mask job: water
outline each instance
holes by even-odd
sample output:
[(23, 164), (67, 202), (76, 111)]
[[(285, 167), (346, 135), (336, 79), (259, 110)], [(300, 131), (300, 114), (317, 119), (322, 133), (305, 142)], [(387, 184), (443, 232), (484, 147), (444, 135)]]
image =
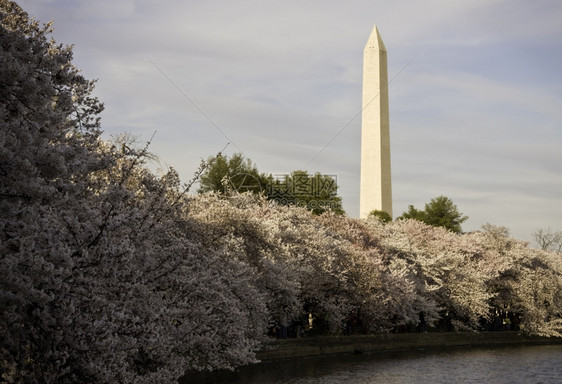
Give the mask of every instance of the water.
[(412, 352), (368, 354), (304, 359), (262, 364), (257, 366), (244, 367), (233, 373), (218, 373), (186, 377), (180, 383), (185, 384), (224, 384), (228, 383), (261, 384), (334, 384), (338, 383), (361, 384), (410, 384), (429, 383), (433, 384), (468, 383), (525, 384), (562, 384), (562, 344), (549, 346), (533, 346), (469, 349), (459, 349), (437, 352), (416, 351)]

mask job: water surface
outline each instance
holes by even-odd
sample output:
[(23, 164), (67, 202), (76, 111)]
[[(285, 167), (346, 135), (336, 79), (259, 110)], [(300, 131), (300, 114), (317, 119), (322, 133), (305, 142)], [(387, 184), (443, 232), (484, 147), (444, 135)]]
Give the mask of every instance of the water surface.
[(413, 384), (424, 383), (439, 384), (462, 383), (535, 384), (562, 384), (562, 345), (549, 345), (547, 346), (533, 346), (457, 349), (438, 352), (415, 351), (395, 353), (385, 353), (309, 358), (262, 364), (249, 367), (244, 367), (235, 372), (219, 373), (186, 377), (180, 382), (184, 384), (224, 384), (228, 383), (261, 384), (330, 384), (343, 383), (378, 384)]

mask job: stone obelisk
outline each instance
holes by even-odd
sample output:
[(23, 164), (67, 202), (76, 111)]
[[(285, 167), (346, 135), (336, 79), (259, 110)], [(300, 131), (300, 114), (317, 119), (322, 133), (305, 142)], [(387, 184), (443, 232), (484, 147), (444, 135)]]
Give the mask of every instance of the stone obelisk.
[(390, 152), (389, 111), (387, 61), (387, 51), (376, 26), (372, 31), (364, 50), (363, 78), (362, 118), (361, 157), (360, 202), (360, 217), (365, 219), (372, 210), (386, 211), (392, 217), (391, 159)]

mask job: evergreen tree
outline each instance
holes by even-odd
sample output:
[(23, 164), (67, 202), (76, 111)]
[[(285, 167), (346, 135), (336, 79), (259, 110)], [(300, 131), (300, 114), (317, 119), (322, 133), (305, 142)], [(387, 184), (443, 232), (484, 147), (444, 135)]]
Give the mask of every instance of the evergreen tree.
[[(368, 216), (371, 217), (375, 217), (382, 221), (383, 223), (387, 223), (392, 221), (392, 217), (386, 211), (378, 210), (374, 210), (370, 212)], [(413, 209), (413, 206), (409, 206), (412, 207)]]
[(302, 207), (311, 211), (315, 214), (321, 214), (325, 212), (330, 211), (340, 215), (344, 214), (341, 198), (337, 194), (337, 181), (331, 176), (318, 173), (311, 175), (307, 171), (297, 170), (286, 176), (280, 180), (271, 180), (266, 196), (282, 205), (289, 205)]
[(425, 204), (425, 210), (421, 211), (416, 209), (413, 205), (409, 205), (408, 210), (403, 213), (398, 219), (414, 219), (433, 226), (443, 227), (456, 233), (462, 232), (461, 224), (469, 218), (463, 215), (458, 209), (451, 199), (445, 196), (440, 196), (432, 199), (429, 203)]
[(281, 205), (287, 205), (303, 207), (316, 214), (320, 214), (329, 211), (344, 215), (341, 198), (337, 194), (337, 182), (334, 177), (317, 173), (311, 176), (307, 171), (298, 170), (276, 178), (271, 175), (267, 176), (259, 172), (256, 167), (249, 159), (245, 159), (242, 154), (236, 153), (229, 158), (220, 154), (215, 157), (210, 157), (207, 162), (208, 166), (201, 176), (199, 194), (211, 191), (226, 193), (233, 191), (240, 193), (249, 192), (265, 195), (267, 199), (272, 200)]
[(268, 181), (266, 177), (258, 172), (257, 168), (249, 159), (245, 159), (242, 154), (236, 153), (229, 158), (219, 153), (216, 157), (210, 157), (207, 161), (207, 167), (201, 176), (199, 181), (200, 185), (198, 192), (203, 193), (213, 191), (224, 193), (233, 190), (240, 193), (251, 192), (259, 194), (265, 191), (267, 187)]

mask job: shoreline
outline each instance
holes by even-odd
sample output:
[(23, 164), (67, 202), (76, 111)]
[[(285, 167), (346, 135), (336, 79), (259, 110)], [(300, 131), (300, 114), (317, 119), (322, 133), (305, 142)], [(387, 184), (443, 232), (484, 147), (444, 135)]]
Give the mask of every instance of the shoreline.
[(439, 332), (361, 335), (339, 336), (318, 336), (298, 338), (280, 339), (273, 340), (269, 347), (258, 352), (256, 356), (260, 363), (265, 363), (274, 361), (313, 357), (335, 355), (423, 350), (435, 350), (460, 347), (484, 347), (493, 346), (562, 344), (562, 338), (550, 337), (527, 336), (514, 331), (508, 332)]

